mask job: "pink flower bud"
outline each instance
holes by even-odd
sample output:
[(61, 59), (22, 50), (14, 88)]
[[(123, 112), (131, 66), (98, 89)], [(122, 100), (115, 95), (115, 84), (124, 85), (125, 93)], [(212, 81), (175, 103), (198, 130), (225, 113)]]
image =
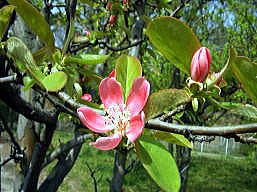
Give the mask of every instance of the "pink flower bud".
[(201, 47), (195, 52), (193, 58), (192, 57), (191, 68), (191, 76), (192, 80), (199, 82), (203, 82), (206, 78), (210, 70), (211, 57), (209, 49), (205, 47)]
[(112, 2), (108, 2), (106, 8), (109, 10), (113, 9), (112, 8)]
[(117, 19), (117, 16), (115, 15), (111, 15), (109, 19), (109, 22), (111, 25), (115, 23)]
[(92, 100), (92, 96), (89, 94), (83, 94), (85, 95), (81, 96), (81, 99), (86, 101), (91, 102)]
[(84, 34), (87, 36), (90, 36), (90, 31), (84, 30)]

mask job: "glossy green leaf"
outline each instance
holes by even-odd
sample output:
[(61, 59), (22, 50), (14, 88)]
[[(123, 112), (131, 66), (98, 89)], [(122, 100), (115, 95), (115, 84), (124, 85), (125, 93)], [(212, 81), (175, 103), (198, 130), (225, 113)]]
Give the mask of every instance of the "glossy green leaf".
[(74, 85), (73, 85), (77, 95), (79, 96), (77, 97), (81, 97), (83, 93), (82, 87), (81, 87), (79, 83), (74, 83)]
[(6, 32), (8, 25), (9, 27), (9, 22), (12, 15), (13, 11), (15, 7), (10, 5), (6, 6), (4, 6), (4, 7), (0, 9), (0, 40), (2, 39), (4, 34)]
[(20, 39), (15, 37), (12, 37), (7, 40), (7, 56), (13, 59), (15, 64), (20, 68), (24, 69), (36, 80), (39, 85), (42, 85), (41, 82), (45, 77), (43, 73), (41, 72), (39, 68), (35, 63), (34, 59), (31, 53), (27, 47)]
[(115, 68), (116, 70), (116, 76), (117, 80), (121, 83), (122, 86), (125, 99), (126, 101), (127, 96), (128, 96), (133, 83), (134, 79), (142, 75), (142, 68), (140, 62), (136, 57), (124, 55), (122, 55), (117, 59)]
[(31, 30), (37, 34), (40, 39), (41, 40), (48, 46), (52, 48), (54, 47), (54, 37), (49, 25), (46, 21), (41, 13), (32, 5), (27, 1), (25, 0), (8, 0), (8, 3), (17, 7), (15, 9), (17, 12), (22, 18)]
[(25, 91), (31, 88), (32, 86), (33, 88), (33, 86), (36, 82), (36, 81), (28, 76), (26, 76), (23, 78), (23, 82), (24, 86), (22, 89)]
[(174, 144), (190, 148), (192, 149), (193, 148), (193, 144), (187, 139), (182, 135), (177, 134), (173, 133), (161, 132), (162, 131), (157, 131), (153, 133), (153, 136), (161, 140), (168, 142), (172, 144)]
[(107, 55), (98, 55), (86, 54), (82, 54), (78, 56), (69, 56), (65, 58), (64, 63), (67, 64), (71, 64), (88, 65), (94, 65), (102, 63), (106, 61), (107, 60), (109, 56)]
[(145, 105), (144, 110), (146, 117), (147, 121), (148, 120), (162, 113), (163, 113), (163, 111), (171, 109), (171, 108), (176, 106), (190, 101), (190, 97), (187, 93), (186, 91), (177, 89), (165, 89), (167, 90), (162, 90), (154, 93), (149, 96), (146, 106)]
[(47, 91), (52, 92), (56, 92), (60, 90), (64, 87), (66, 83), (68, 78), (66, 74), (64, 72), (60, 71), (58, 72), (56, 72), (49, 75), (45, 78), (44, 78), (42, 82)]
[(178, 192), (180, 187), (180, 177), (177, 166), (175, 161), (167, 150), (164, 145), (163, 145), (159, 142), (151, 137), (147, 136), (142, 136), (141, 138), (137, 140), (136, 145), (136, 153), (144, 167), (153, 179), (164, 191), (169, 192)]
[(199, 41), (193, 32), (186, 24), (175, 18), (171, 17), (160, 17), (153, 19), (150, 23), (147, 28), (146, 33), (150, 40), (157, 49), (173, 64), (181, 70), (187, 73), (191, 72), (190, 71), (190, 66), (192, 57), (194, 53), (201, 45)]
[(257, 103), (257, 63), (255, 63), (251, 62), (248, 58), (240, 56), (236, 56), (232, 59), (231, 63), (231, 67), (233, 72), (237, 78), (241, 83), (243, 88), (249, 96), (250, 97), (252, 98), (255, 103)]

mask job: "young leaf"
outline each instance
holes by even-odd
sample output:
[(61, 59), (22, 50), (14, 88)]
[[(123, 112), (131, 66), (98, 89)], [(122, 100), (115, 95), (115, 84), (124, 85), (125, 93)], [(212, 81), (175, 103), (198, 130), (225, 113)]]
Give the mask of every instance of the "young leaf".
[(161, 140), (174, 144), (190, 148), (192, 149), (193, 148), (193, 144), (187, 139), (182, 135), (177, 134), (173, 133), (161, 132), (162, 131), (157, 131), (153, 133), (153, 136)]
[(231, 67), (233, 72), (237, 78), (241, 83), (243, 88), (249, 96), (250, 97), (252, 98), (255, 103), (257, 103), (257, 90), (256, 92), (257, 86), (257, 63), (251, 62), (248, 58), (240, 56), (234, 56), (236, 57), (232, 59), (231, 63)]
[(27, 72), (36, 80), (39, 85), (42, 85), (41, 82), (45, 77), (43, 73), (41, 72), (39, 68), (35, 63), (34, 59), (31, 53), (27, 47), (20, 39), (15, 37), (12, 37), (7, 40), (7, 55), (14, 60), (14, 62), (19, 68), (26, 69)]
[(141, 65), (139, 61), (136, 57), (124, 55), (123, 55), (119, 57), (116, 62), (116, 68), (115, 66), (116, 72), (116, 76), (117, 80), (121, 83), (122, 86), (125, 99), (125, 101), (127, 97), (132, 86), (134, 79), (142, 75), (142, 70)]
[(192, 57), (194, 53), (201, 45), (199, 41), (191, 29), (185, 24), (179, 20), (175, 18), (171, 17), (161, 17), (153, 19), (150, 23), (147, 28), (146, 33), (150, 40), (157, 49), (173, 64), (181, 70), (187, 73), (191, 72), (190, 71), (190, 65)]
[(41, 40), (48, 46), (51, 48), (55, 47), (54, 46), (54, 37), (49, 25), (44, 18), (40, 13), (35, 7), (25, 0), (8, 0), (8, 3), (15, 6), (17, 12), (22, 18), (31, 30), (37, 34), (40, 39)]
[(6, 6), (4, 6), (4, 7), (0, 9), (0, 40), (2, 39), (4, 34), (6, 31), (9, 24), (10, 19), (12, 15), (13, 11), (15, 7), (10, 5)]
[(178, 192), (180, 187), (180, 177), (177, 166), (175, 161), (167, 150), (164, 145), (163, 145), (159, 142), (151, 137), (147, 136), (142, 136), (141, 138), (137, 140), (136, 145), (136, 153), (144, 167), (153, 179), (164, 191), (169, 192)]
[(69, 56), (65, 58), (64, 63), (67, 64), (71, 64), (75, 63), (73, 64), (86, 65), (94, 65), (99, 64), (105, 62), (108, 58), (110, 56), (106, 55), (98, 55), (86, 54), (82, 54), (78, 56)]
[(66, 83), (67, 82), (67, 78), (68, 78), (66, 74), (64, 72), (60, 71), (58, 72), (56, 72), (49, 75), (45, 78), (44, 78), (42, 82), (47, 91), (54, 92), (56, 92), (62, 89)]
[(144, 108), (144, 112), (146, 116), (146, 120), (148, 120), (160, 114), (164, 111), (176, 106), (190, 101), (190, 97), (187, 93), (186, 91), (177, 89), (165, 89), (167, 90), (162, 90), (154, 93), (149, 96), (146, 106)]

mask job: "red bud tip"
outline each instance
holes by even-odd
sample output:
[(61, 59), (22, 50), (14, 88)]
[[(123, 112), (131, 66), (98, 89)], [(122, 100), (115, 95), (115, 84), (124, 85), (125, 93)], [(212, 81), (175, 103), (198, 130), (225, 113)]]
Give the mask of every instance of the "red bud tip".
[(114, 68), (111, 73), (110, 73), (108, 77), (111, 78), (116, 78), (116, 70)]
[(112, 2), (108, 2), (106, 8), (109, 10), (113, 9), (112, 8)]
[(85, 95), (81, 96), (81, 99), (86, 101), (91, 102), (92, 100), (92, 96), (89, 94), (83, 94)]
[(191, 71), (191, 76), (192, 80), (199, 82), (203, 82), (206, 78), (210, 70), (211, 57), (209, 49), (205, 47), (201, 47), (194, 53), (191, 64), (191, 68), (190, 73)]
[(115, 15), (111, 15), (109, 19), (109, 23), (112, 25), (116, 22), (117, 18), (117, 16)]

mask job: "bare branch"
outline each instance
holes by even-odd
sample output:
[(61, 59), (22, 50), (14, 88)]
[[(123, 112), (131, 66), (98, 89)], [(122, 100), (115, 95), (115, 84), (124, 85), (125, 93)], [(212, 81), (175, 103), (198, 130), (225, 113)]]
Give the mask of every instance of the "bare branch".
[(4, 159), (2, 163), (0, 163), (0, 169), (2, 167), (11, 160), (13, 159), (13, 157), (9, 157), (5, 159), (5, 161)]
[(71, 140), (66, 143), (61, 145), (58, 147), (51, 153), (45, 158), (45, 162), (43, 163), (42, 168), (46, 167), (49, 164), (54, 160), (64, 153), (70, 150), (76, 146), (81, 144), (85, 142), (88, 139), (92, 138), (94, 136), (91, 134), (84, 134), (86, 135), (82, 135)]
[(257, 138), (250, 137), (248, 138), (243, 137), (239, 135), (233, 135), (228, 138), (235, 138), (233, 139), (237, 142), (244, 143), (250, 144), (248, 143), (253, 143), (257, 144)]
[(200, 126), (184, 125), (180, 125), (171, 123), (163, 122), (158, 119), (152, 119), (147, 122), (146, 127), (150, 129), (157, 130), (185, 135), (189, 133), (193, 135), (199, 135), (220, 136), (228, 136), (236, 134), (253, 133), (257, 132), (257, 123), (240, 125), (226, 126), (220, 126), (212, 127)]
[(93, 180), (94, 191), (97, 192), (98, 191), (97, 188), (97, 180), (95, 176), (95, 173), (100, 169), (97, 169), (93, 170), (89, 165), (87, 162), (85, 162), (87, 167), (88, 167), (90, 174), (90, 176)]
[(162, 121), (166, 120), (166, 119), (175, 115), (178, 113), (179, 113), (185, 110), (187, 105), (185, 104), (183, 105), (181, 105), (176, 108), (173, 110), (169, 112), (168, 113), (161, 116), (160, 119)]

